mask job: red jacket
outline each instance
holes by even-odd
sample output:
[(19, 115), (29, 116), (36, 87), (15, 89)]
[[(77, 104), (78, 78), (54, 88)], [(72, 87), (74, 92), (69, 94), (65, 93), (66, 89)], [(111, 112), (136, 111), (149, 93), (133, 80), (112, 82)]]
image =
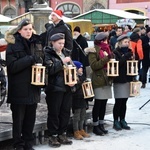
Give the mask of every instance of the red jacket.
[(137, 42), (131, 41), (130, 42), (130, 47), (135, 55), (135, 49), (137, 49), (137, 53), (139, 57), (139, 60), (142, 60), (143, 58), (143, 53), (142, 42), (140, 38)]

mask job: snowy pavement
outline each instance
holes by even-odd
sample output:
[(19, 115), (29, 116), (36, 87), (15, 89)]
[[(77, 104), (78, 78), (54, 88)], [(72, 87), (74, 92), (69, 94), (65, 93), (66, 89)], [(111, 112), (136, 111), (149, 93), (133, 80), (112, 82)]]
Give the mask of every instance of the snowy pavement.
[[(148, 83), (146, 88), (145, 89), (141, 89), (141, 93), (140, 96), (129, 98), (127, 106), (127, 111), (126, 120), (129, 124), (132, 130), (128, 130), (116, 131), (112, 128), (113, 124), (113, 118), (112, 114), (108, 115), (107, 114), (105, 118), (106, 122), (108, 131), (109, 129), (109, 134), (108, 134), (104, 136), (97, 136), (92, 133), (90, 133), (91, 137), (79, 141), (72, 138), (73, 144), (68, 146), (64, 145), (63, 145), (59, 148), (53, 148), (48, 146), (48, 144), (34, 146), (35, 150), (47, 150), (51, 149), (70, 150), (68, 149), (77, 150), (150, 150), (150, 102), (148, 103), (140, 110), (139, 109), (142, 105), (150, 99), (150, 83)], [(112, 99), (107, 102), (111, 103), (114, 103), (114, 99)]]

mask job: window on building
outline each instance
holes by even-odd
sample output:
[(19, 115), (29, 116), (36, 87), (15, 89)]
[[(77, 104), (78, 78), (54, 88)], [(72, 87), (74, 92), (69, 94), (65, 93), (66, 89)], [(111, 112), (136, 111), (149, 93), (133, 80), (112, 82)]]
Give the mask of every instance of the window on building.
[(96, 9), (105, 9), (105, 8), (102, 4), (98, 3), (95, 3), (91, 8), (91, 10)]
[(11, 8), (7, 8), (4, 12), (4, 15), (8, 17), (12, 18), (16, 17), (16, 11), (15, 10)]
[(136, 10), (126, 10), (127, 12), (134, 13), (140, 15), (144, 15), (144, 13), (140, 11)]
[(142, 2), (149, 2), (149, 0), (117, 0), (116, 3), (129, 3)]
[(63, 11), (64, 15), (65, 16), (71, 18), (76, 16), (80, 14), (80, 9), (76, 4), (70, 3), (64, 3), (66, 4), (59, 5), (57, 9), (59, 9)]

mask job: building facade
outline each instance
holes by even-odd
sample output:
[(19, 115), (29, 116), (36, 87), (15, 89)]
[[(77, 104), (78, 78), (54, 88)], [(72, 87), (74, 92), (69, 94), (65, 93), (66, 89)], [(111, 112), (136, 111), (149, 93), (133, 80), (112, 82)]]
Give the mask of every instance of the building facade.
[[(61, 9), (66, 17), (70, 17), (71, 18), (88, 11), (96, 8), (99, 9), (104, 9), (108, 8), (108, 0), (72, 0), (55, 0), (57, 1), (51, 0), (45, 0), (51, 8), (55, 10), (56, 9)], [(32, 8), (34, 3), (37, 1), (35, 0), (0, 0), (0, 13), (6, 16), (13, 18), (23, 14), (24, 13), (29, 11), (29, 8)]]
[[(109, 0), (109, 8), (114, 9), (120, 9), (130, 12), (138, 14), (147, 16), (150, 20), (150, 0)], [(150, 22), (148, 19), (146, 22), (145, 20), (145, 25), (149, 25), (150, 27)]]
[[(61, 9), (66, 17), (70, 17), (71, 18), (83, 13), (87, 12), (94, 9), (108, 9), (106, 8), (115, 9), (121, 9), (130, 12), (138, 14), (144, 15), (150, 18), (150, 0), (54, 0), (45, 0), (52, 9)], [(35, 4), (36, 0), (0, 0), (0, 13), (6, 16), (13, 18), (23, 14), (26, 12), (28, 12), (31, 7), (32, 9), (34, 2)], [(150, 25), (150, 21), (148, 20), (144, 23)]]

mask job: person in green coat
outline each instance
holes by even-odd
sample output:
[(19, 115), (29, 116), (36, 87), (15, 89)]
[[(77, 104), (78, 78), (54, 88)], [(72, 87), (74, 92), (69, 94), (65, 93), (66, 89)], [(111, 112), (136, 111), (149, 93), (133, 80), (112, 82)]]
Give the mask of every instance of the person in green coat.
[(95, 133), (97, 135), (103, 135), (108, 133), (108, 132), (104, 127), (104, 119), (106, 108), (107, 100), (110, 98), (112, 98), (111, 83), (112, 83), (110, 78), (108, 77), (107, 76), (107, 63), (113, 56), (112, 52), (111, 51), (107, 42), (108, 34), (104, 32), (99, 32), (95, 37), (94, 43), (95, 49), (88, 48), (84, 50), (88, 53), (89, 63), (92, 70), (92, 76), (91, 78), (95, 96), (95, 99), (93, 108), (92, 112), (93, 122), (93, 133)]

